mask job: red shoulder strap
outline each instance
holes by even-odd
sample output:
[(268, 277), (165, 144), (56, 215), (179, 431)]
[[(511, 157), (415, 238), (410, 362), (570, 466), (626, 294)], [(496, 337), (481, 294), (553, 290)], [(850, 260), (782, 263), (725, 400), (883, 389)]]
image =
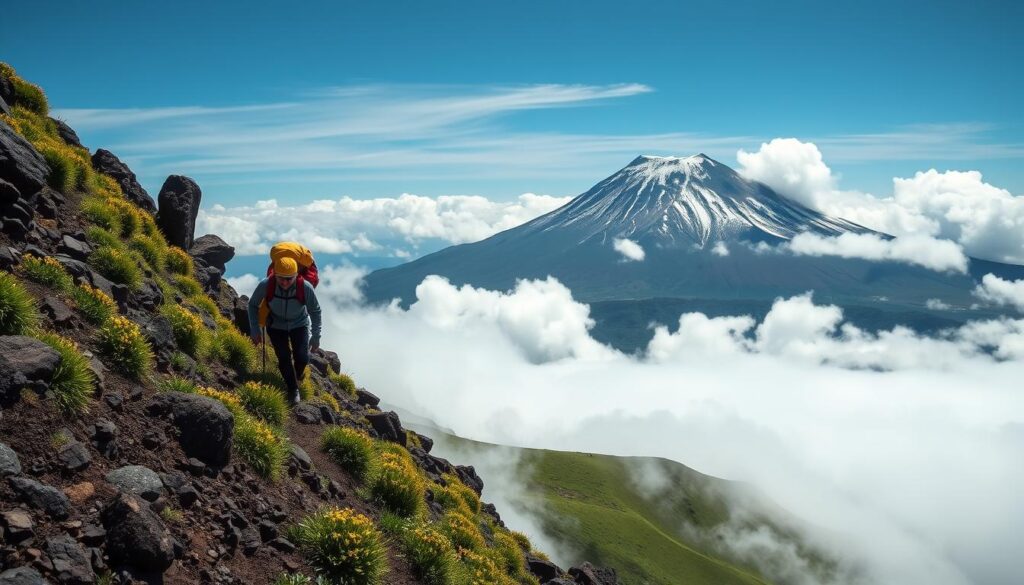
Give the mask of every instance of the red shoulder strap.
[(305, 304), (305, 282), (301, 274), (296, 277), (296, 297), (300, 304)]

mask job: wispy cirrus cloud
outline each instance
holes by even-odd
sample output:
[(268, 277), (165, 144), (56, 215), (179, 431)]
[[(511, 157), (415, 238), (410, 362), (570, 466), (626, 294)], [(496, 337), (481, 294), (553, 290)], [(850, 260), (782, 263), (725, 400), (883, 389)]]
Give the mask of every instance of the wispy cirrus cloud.
[[(296, 95), (280, 102), (220, 107), (200, 106), (115, 109), (64, 109), (56, 112), (80, 131), (88, 145), (112, 149), (129, 163), (145, 182), (156, 183), (169, 173), (185, 173), (211, 185), (335, 183), (394, 180), (397, 174), (404, 180), (561, 178), (578, 177), (585, 183), (640, 153), (667, 154), (702, 152), (730, 161), (739, 149), (750, 148), (769, 138), (755, 135), (676, 131), (622, 134), (595, 132), (538, 131), (505, 121), (508, 116), (527, 111), (604, 106), (654, 91), (652, 87), (637, 83), (601, 85), (538, 84), (530, 85), (361, 85), (325, 88)], [(961, 160), (1024, 157), (1024, 145), (991, 141), (991, 128), (979, 123), (897, 127), (888, 132), (810, 137), (835, 162), (859, 162), (875, 160)]]

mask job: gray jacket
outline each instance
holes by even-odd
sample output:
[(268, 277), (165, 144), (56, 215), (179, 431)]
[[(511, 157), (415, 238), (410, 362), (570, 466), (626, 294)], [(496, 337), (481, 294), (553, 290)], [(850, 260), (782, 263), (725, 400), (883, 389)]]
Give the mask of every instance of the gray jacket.
[(269, 304), (270, 312), (267, 328), (289, 330), (310, 325), (310, 344), (319, 344), (322, 324), (321, 317), (321, 309), (314, 288), (309, 282), (303, 281), (305, 289), (305, 305), (299, 302), (296, 294), (297, 290), (294, 284), (286, 290), (277, 285), (276, 278), (268, 277), (260, 282), (251, 296), (248, 305), (248, 314), (251, 332), (259, 329), (258, 321), (259, 307), (266, 295), (266, 289), (270, 282), (276, 287), (273, 298)]

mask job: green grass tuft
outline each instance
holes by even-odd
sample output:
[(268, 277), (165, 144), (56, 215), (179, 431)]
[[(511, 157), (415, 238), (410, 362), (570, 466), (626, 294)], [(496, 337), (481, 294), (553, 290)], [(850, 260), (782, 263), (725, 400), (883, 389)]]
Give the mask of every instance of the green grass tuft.
[(383, 507), (399, 515), (409, 518), (416, 517), (422, 514), (424, 510), (425, 482), (419, 470), (409, 455), (403, 448), (379, 441), (376, 444), (377, 457), (368, 479), (367, 486), (369, 495)]
[(415, 576), (428, 585), (456, 585), (459, 572), (458, 558), (454, 547), (446, 535), (430, 524), (420, 523), (403, 531), (400, 538), (401, 550), (409, 562)]
[(134, 250), (138, 251), (150, 268), (155, 272), (159, 272), (164, 269), (166, 254), (166, 245), (160, 239), (153, 237), (139, 234), (134, 236), (129, 242), (129, 247)]
[(275, 427), (281, 427), (287, 418), (288, 406), (282, 392), (276, 388), (256, 382), (249, 381), (236, 388), (245, 410), (258, 419)]
[(482, 550), (486, 544), (475, 519), (469, 518), (455, 511), (449, 511), (444, 514), (440, 521), (441, 530), (457, 549)]
[(87, 228), (86, 232), (86, 236), (90, 243), (98, 247), (108, 247), (116, 249), (121, 249), (123, 245), (119, 238), (108, 230), (98, 225), (92, 225)]
[(349, 585), (379, 585), (388, 570), (387, 555), (383, 536), (370, 519), (350, 508), (326, 508), (306, 518), (291, 529), (289, 535), (313, 566), (333, 582)]
[(13, 88), (14, 98), (14, 104), (21, 106), (40, 116), (47, 116), (49, 112), (48, 102), (44, 92), (39, 86), (28, 82), (18, 76), (14, 68), (5, 63), (0, 63), (0, 73), (10, 81)]
[(169, 246), (166, 256), (166, 267), (168, 271), (174, 274), (185, 276), (192, 276), (194, 272), (194, 262), (190, 255), (182, 249), (175, 246)]
[(334, 372), (332, 367), (328, 366), (328, 379), (332, 382), (344, 393), (355, 398), (356, 395), (356, 385), (353, 379), (347, 374)]
[(95, 384), (95, 376), (87, 359), (72, 340), (50, 332), (40, 332), (37, 337), (60, 354), (61, 360), (56, 369), (50, 382), (49, 388), (60, 411), (67, 415), (80, 415), (87, 412)]
[(202, 319), (192, 312), (178, 305), (166, 304), (160, 311), (169, 321), (177, 344), (182, 351), (195, 358), (205, 357), (210, 345), (210, 332), (203, 323)]
[(289, 454), (289, 444), (281, 432), (276, 430), (268, 424), (252, 416), (236, 416), (234, 436), (234, 448), (237, 454), (251, 466), (259, 475), (272, 479), (279, 478)]
[(49, 256), (42, 258), (31, 255), (24, 255), (19, 269), (28, 279), (49, 287), (60, 293), (69, 293), (74, 286), (74, 280), (61, 263), (54, 258)]
[(118, 315), (113, 317), (99, 330), (99, 350), (116, 371), (131, 378), (138, 380), (152, 369), (153, 353), (147, 341), (135, 323), (122, 316)]
[(103, 326), (117, 311), (117, 305), (111, 298), (102, 291), (87, 284), (82, 284), (71, 289), (69, 295), (83, 316), (90, 324)]
[(375, 456), (372, 439), (363, 432), (347, 427), (331, 427), (324, 432), (321, 438), (321, 449), (330, 455), (335, 462), (359, 481), (364, 480), (369, 472)]
[(142, 273), (135, 259), (129, 254), (117, 248), (104, 246), (95, 250), (89, 257), (89, 262), (101, 275), (115, 283), (124, 284), (133, 289), (137, 289), (141, 283)]
[(0, 272), (0, 335), (25, 335), (38, 324), (39, 318), (38, 310), (34, 299), (14, 275), (4, 272)]
[[(211, 355), (215, 356), (218, 360), (241, 373), (249, 373), (255, 368), (258, 356), (258, 350), (253, 344), (250, 338), (238, 331), (231, 323), (221, 324), (213, 336)], [(280, 390), (273, 390), (280, 395)]]
[(85, 218), (91, 223), (107, 231), (112, 237), (118, 238), (122, 230), (120, 214), (105, 198), (94, 196), (83, 198), (80, 209)]

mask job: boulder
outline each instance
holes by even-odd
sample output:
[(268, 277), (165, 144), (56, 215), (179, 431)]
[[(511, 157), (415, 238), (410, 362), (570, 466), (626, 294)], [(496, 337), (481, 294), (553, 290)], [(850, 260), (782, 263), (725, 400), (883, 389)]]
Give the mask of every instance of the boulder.
[(170, 566), (174, 559), (174, 543), (171, 535), (156, 513), (152, 511), (147, 503), (137, 496), (121, 492), (104, 509), (101, 514), (103, 525), (106, 530), (106, 551), (114, 565), (128, 565), (144, 571), (163, 572)]
[(71, 441), (59, 447), (57, 456), (64, 469), (69, 472), (76, 472), (87, 468), (91, 463), (92, 459), (87, 447), (79, 441)]
[(380, 412), (367, 414), (365, 417), (369, 422), (371, 426), (382, 439), (394, 442), (404, 446), (407, 444), (407, 437), (405, 432), (401, 425), (399, 417), (396, 412), (390, 411), (388, 412)]
[(250, 324), (248, 316), (248, 297), (242, 295), (235, 300), (231, 309), (231, 314), (232, 320), (236, 327), (245, 335), (250, 335)]
[(152, 198), (144, 188), (138, 182), (135, 174), (119, 158), (109, 151), (104, 149), (99, 149), (92, 155), (92, 162), (95, 169), (114, 178), (120, 186), (126, 198), (150, 213), (156, 213), (156, 206)]
[(580, 585), (619, 585), (615, 569), (607, 568), (597, 567), (588, 562), (584, 562), (581, 566), (569, 568), (568, 574)]
[(234, 257), (235, 252), (234, 248), (222, 240), (219, 236), (212, 234), (208, 234), (195, 239), (188, 251), (191, 256), (204, 262), (209, 266), (217, 269), (222, 275), (226, 269), (226, 263)]
[(110, 471), (106, 476), (106, 480), (123, 491), (137, 495), (151, 502), (157, 500), (163, 492), (163, 483), (159, 475), (149, 468), (138, 465), (129, 465)]
[(196, 458), (209, 465), (219, 467), (226, 465), (230, 460), (233, 441), (234, 418), (231, 412), (219, 401), (203, 396), (173, 392), (167, 392), (154, 397), (147, 406), (147, 411), (150, 415), (169, 416), (178, 430), (178, 440), (186, 456)]
[(37, 152), (33, 146), (10, 127), (6, 122), (0, 121), (0, 178), (12, 184), (23, 196), (34, 195), (46, 184), (50, 171), (49, 167), (44, 158)]
[(159, 210), (157, 214), (157, 223), (169, 243), (188, 251), (194, 243), (195, 223), (201, 200), (201, 191), (197, 184), (190, 178), (178, 175), (171, 175), (165, 181), (158, 196)]
[(65, 233), (62, 238), (58, 250), (62, 253), (72, 258), (81, 261), (85, 261), (93, 251), (92, 246), (85, 242)]
[(16, 250), (8, 246), (0, 246), (0, 269), (9, 270), (20, 263), (20, 253)]
[(455, 468), (456, 473), (462, 482), (475, 491), (479, 495), (481, 494), (484, 485), (483, 481), (476, 472), (474, 466), (468, 466), (456, 465)]
[(526, 557), (527, 568), (531, 574), (538, 578), (541, 583), (545, 583), (560, 576), (562, 572), (555, 564), (549, 561), (527, 554)]
[(19, 200), (21, 195), (17, 188), (9, 182), (2, 179), (0, 179), (0, 208), (7, 206)]
[(47, 296), (42, 299), (39, 304), (40, 312), (46, 316), (53, 324), (62, 327), (66, 326), (70, 323), (74, 316), (73, 312), (65, 303), (55, 296)]
[(0, 585), (46, 585), (46, 582), (36, 570), (28, 567), (17, 567), (0, 573)]
[(0, 522), (3, 528), (2, 536), (5, 541), (14, 544), (21, 544), (34, 538), (34, 525), (30, 515), (25, 510), (15, 509), (0, 514)]
[(95, 576), (88, 556), (76, 540), (67, 534), (47, 538), (46, 544), (47, 552), (53, 565), (55, 575), (60, 583), (72, 585), (86, 585), (95, 583)]
[(332, 351), (322, 351), (328, 363), (335, 373), (341, 373), (341, 366), (340, 359), (337, 353)]
[(70, 514), (71, 506), (69, 499), (60, 491), (53, 487), (25, 477), (13, 477), (8, 480), (11, 486), (20, 496), (24, 500), (34, 507), (40, 509), (50, 516), (57, 519), (64, 519)]
[(320, 352), (310, 352), (309, 357), (309, 365), (323, 376), (327, 375), (329, 363), (325, 356)]
[(293, 408), (293, 414), (297, 421), (304, 424), (320, 424), (322, 420), (319, 407), (308, 402), (303, 402)]
[(195, 263), (194, 275), (197, 281), (207, 293), (216, 293), (222, 280), (223, 271), (215, 267), (206, 265), (202, 260)]
[(48, 384), (60, 361), (60, 356), (56, 351), (40, 341), (33, 338), (22, 336), (0, 336), (0, 398), (9, 398), (11, 394), (18, 392), (27, 385), (38, 384)]
[(21, 466), (19, 458), (16, 452), (5, 444), (0, 443), (0, 478), (21, 474)]
[(59, 136), (68, 145), (80, 148), (84, 148), (76, 132), (70, 126), (60, 119), (50, 118), (50, 119), (55, 125)]
[(380, 398), (374, 394), (363, 389), (356, 389), (356, 395), (358, 404), (371, 407), (376, 407), (380, 402)]

